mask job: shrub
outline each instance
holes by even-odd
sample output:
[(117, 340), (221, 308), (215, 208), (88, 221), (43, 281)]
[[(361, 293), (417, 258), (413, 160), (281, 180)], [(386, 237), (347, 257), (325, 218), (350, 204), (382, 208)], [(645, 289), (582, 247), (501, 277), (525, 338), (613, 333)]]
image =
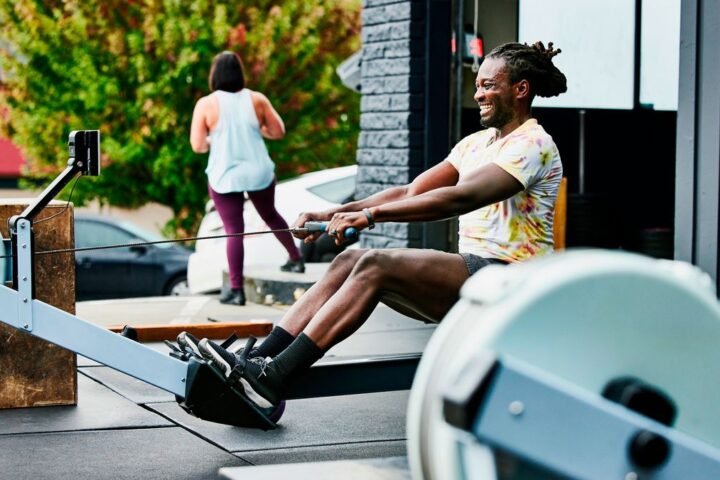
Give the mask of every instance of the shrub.
[(0, 68), (3, 74), (0, 89), (0, 132), (18, 144), (28, 160), (27, 180), (35, 185), (45, 183), (61, 170), (67, 159), (66, 139), (73, 129), (100, 129), (103, 175), (78, 182), (72, 200), (80, 204), (92, 199), (118, 206), (136, 207), (151, 201), (170, 206), (176, 216), (167, 229), (177, 235), (194, 233), (201, 217), (208, 193), (204, 174), (207, 156), (193, 154), (188, 144), (189, 128), (195, 100), (208, 93), (207, 79), (212, 56), (226, 48), (240, 53), (246, 65), (249, 87), (267, 94), (285, 121), (288, 133), (282, 141), (268, 142), (280, 179), (310, 170), (353, 162), (359, 119), (359, 95), (343, 87), (333, 70), (360, 46), (360, 0), (254, 0), (243, 2), (159, 0), (50, 1), (0, 0), (0, 17), (6, 46), (0, 48)]

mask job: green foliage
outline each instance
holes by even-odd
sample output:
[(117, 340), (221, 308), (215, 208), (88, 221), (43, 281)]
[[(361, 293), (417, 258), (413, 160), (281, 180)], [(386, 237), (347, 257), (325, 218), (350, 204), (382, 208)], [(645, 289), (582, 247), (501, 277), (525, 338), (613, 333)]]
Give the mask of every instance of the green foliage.
[(73, 129), (97, 129), (101, 130), (102, 176), (78, 182), (72, 199), (80, 204), (94, 198), (116, 206), (135, 207), (151, 201), (170, 206), (176, 215), (169, 228), (179, 235), (195, 232), (208, 194), (204, 170), (208, 156), (192, 154), (187, 138), (195, 100), (208, 93), (207, 80), (212, 56), (225, 49), (237, 51), (244, 58), (248, 87), (265, 93), (284, 119), (288, 133), (282, 141), (267, 142), (281, 178), (320, 168), (353, 162), (359, 119), (359, 95), (343, 87), (333, 69), (360, 47), (360, 0), (252, 0), (248, 1), (116, 0), (89, 1), (69, 0), (0, 0), (0, 17), (4, 46), (0, 43), (0, 133), (12, 139), (29, 159), (28, 179), (43, 184), (56, 175), (67, 162), (66, 136)]

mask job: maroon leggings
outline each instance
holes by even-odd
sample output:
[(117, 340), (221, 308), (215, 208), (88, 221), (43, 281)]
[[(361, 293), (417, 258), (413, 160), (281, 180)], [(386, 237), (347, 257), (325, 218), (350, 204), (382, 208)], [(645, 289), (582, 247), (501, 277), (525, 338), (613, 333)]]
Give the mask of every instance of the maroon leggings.
[[(217, 193), (209, 186), (209, 193), (223, 222), (226, 234), (244, 233), (243, 207), (245, 199), (244, 192), (232, 192), (224, 194)], [(260, 216), (271, 230), (288, 229), (288, 225), (275, 208), (274, 203), (276, 181), (273, 181), (269, 187), (261, 191), (246, 192)], [(231, 289), (242, 289), (243, 281), (244, 249), (242, 236), (227, 238), (227, 252)], [(289, 232), (278, 232), (274, 234), (288, 252), (290, 259), (296, 261), (300, 259), (301, 255)]]

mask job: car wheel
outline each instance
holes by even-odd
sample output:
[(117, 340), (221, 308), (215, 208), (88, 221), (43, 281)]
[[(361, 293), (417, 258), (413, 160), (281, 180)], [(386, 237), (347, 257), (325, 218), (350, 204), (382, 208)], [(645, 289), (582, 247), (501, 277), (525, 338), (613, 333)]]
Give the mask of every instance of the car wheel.
[(183, 276), (176, 277), (169, 282), (165, 289), (165, 295), (174, 296), (185, 296), (190, 294), (187, 278), (183, 274)]

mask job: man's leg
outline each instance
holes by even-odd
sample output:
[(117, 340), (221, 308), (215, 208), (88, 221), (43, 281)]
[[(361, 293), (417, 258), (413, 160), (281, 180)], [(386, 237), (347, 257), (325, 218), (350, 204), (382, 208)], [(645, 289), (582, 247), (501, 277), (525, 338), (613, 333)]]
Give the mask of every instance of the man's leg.
[(458, 298), (460, 288), (468, 277), (468, 270), (460, 255), (431, 250), (409, 249), (379, 249), (365, 252), (356, 263), (348, 278), (344, 281), (336, 293), (329, 298), (316, 313), (303, 332), (324, 352), (353, 333), (365, 322), (379, 301), (385, 301), (388, 305), (416, 318), (439, 322)]
[(343, 252), (334, 259), (325, 275), (293, 304), (263, 342), (249, 353), (249, 357), (274, 357), (287, 348), (297, 336), (307, 325), (315, 314), (322, 306), (340, 287), (352, 270), (355, 264), (366, 250), (351, 249)]
[[(457, 300), (460, 287), (469, 275), (464, 261), (460, 255), (428, 250), (392, 249), (350, 253), (343, 256), (311, 295), (295, 310), (299, 320), (293, 319), (289, 311), (284, 320), (289, 329), (294, 330), (306, 324), (304, 328), (284, 351), (272, 359), (258, 357), (249, 360), (226, 358), (227, 352), (213, 349), (218, 358), (216, 363), (231, 362), (234, 366), (238, 361), (242, 371), (241, 381), (248, 397), (262, 408), (272, 407), (281, 401), (289, 384), (295, 376), (320, 359), (328, 349), (357, 330), (384, 296), (393, 298), (396, 303), (421, 318), (439, 321)], [(322, 307), (313, 314), (318, 304)]]
[[(402, 305), (422, 318), (440, 320), (457, 300), (460, 287), (468, 277), (467, 267), (460, 255), (426, 250), (394, 249), (390, 250), (371, 250), (361, 254), (347, 276), (348, 264), (341, 270), (345, 280), (330, 282), (317, 292), (317, 304), (308, 299), (306, 306), (310, 309), (302, 315), (303, 320), (295, 324), (295, 329), (304, 323), (308, 324), (284, 351), (272, 359), (255, 358), (248, 361), (240, 360), (242, 371), (242, 382), (248, 396), (265, 409), (280, 402), (293, 378), (321, 358), (328, 349), (354, 332), (362, 325), (383, 296), (388, 295), (402, 300)], [(311, 305), (322, 305), (313, 316)], [(293, 321), (288, 313), (287, 321), (291, 326)]]
[(358, 262), (368, 250), (358, 249), (348, 249), (339, 254), (333, 261), (324, 276), (297, 300), (277, 324), (295, 337), (304, 330), (313, 317), (321, 308), (342, 286)]

